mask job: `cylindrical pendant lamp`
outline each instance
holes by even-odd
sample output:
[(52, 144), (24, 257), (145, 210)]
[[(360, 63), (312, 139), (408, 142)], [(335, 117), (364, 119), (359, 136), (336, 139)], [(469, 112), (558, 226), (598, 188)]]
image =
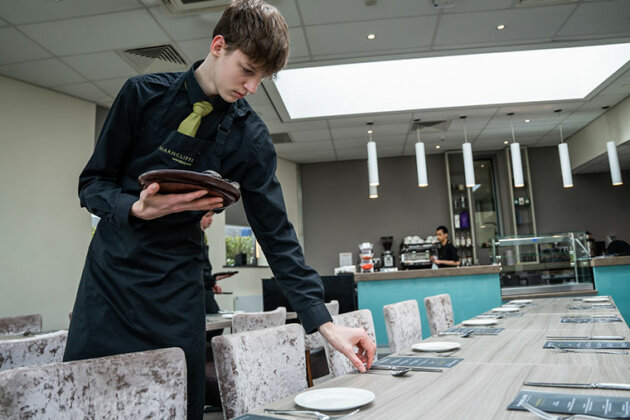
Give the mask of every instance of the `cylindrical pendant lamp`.
[(561, 168), (563, 183), (564, 188), (569, 188), (573, 187), (572, 175), (571, 168), (568, 146), (566, 143), (560, 143), (558, 146)]
[(515, 137), (513, 122), (513, 118), (514, 113), (508, 113), (508, 116), (510, 116), (511, 130), (512, 134), (513, 142), (510, 146), (511, 152), (512, 162), (513, 180), (515, 188), (519, 188), (524, 187), (524, 183), (521, 157), (520, 144), (516, 142)]
[(427, 172), (425, 150), (424, 143), (420, 141), (419, 128), (417, 131), (418, 141), (415, 145), (416, 158), (418, 179), (418, 187), (428, 187), (428, 181)]
[(367, 145), (368, 160), (368, 164), (369, 186), (378, 186), (379, 184), (378, 165), (377, 158), (376, 143), (372, 139), (372, 131), (369, 127), (368, 134), (370, 139)]
[(468, 143), (466, 126), (465, 122), (466, 116), (461, 117), (464, 125), (464, 133), (465, 141), (462, 145), (463, 159), (464, 163), (465, 179), (466, 186), (471, 188), (476, 185), (475, 180), (474, 167), (471, 143)]
[(618, 186), (623, 184), (622, 179), (616, 145), (614, 141), (608, 141), (606, 144), (611, 175), (612, 183), (613, 186)]

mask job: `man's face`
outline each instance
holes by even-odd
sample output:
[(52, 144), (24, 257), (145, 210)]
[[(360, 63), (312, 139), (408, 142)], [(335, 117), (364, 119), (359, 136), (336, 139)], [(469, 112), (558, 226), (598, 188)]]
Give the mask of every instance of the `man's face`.
[(437, 230), (436, 232), (436, 236), (438, 240), (440, 243), (444, 243), (447, 239), (447, 235), (449, 234), (445, 234), (442, 230)]
[(255, 94), (264, 76), (263, 72), (243, 53), (239, 50), (228, 50), (224, 48), (218, 54), (214, 77), (214, 82), (218, 93), (226, 102), (233, 103), (249, 94)]

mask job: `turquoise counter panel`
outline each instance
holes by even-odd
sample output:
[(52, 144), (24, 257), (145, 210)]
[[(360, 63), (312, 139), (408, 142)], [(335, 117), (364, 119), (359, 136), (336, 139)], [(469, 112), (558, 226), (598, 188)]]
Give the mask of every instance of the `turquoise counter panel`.
[(374, 320), (377, 342), (378, 346), (386, 346), (388, 342), (383, 313), (383, 306), (389, 304), (412, 299), (417, 300), (420, 310), (423, 338), (430, 337), (430, 329), (428, 324), (424, 302), (425, 297), (446, 293), (450, 295), (453, 306), (455, 323), (459, 323), (497, 306), (501, 305), (500, 279), (498, 274), (482, 274), (480, 275), (407, 279), (357, 282), (358, 294), (358, 305), (360, 309), (370, 309)]
[(613, 266), (597, 266), (593, 267), (593, 272), (596, 289), (599, 295), (607, 295), (613, 298), (617, 307), (621, 313), (626, 322), (630, 322), (630, 265), (615, 265)]

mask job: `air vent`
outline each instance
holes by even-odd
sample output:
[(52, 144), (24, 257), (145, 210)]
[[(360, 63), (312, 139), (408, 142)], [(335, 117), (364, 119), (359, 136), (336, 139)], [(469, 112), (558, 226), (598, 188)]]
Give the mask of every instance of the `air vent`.
[(195, 14), (207, 12), (216, 12), (225, 9), (231, 2), (231, 0), (158, 0), (164, 10), (171, 15), (176, 15)]
[(410, 131), (415, 133), (418, 129), (425, 132), (446, 132), (451, 121), (442, 120), (444, 121), (413, 121), (410, 127)]
[(188, 65), (186, 61), (172, 45), (166, 44), (154, 46), (119, 51), (119, 55), (125, 59), (132, 67), (142, 74), (158, 72), (165, 72), (182, 71), (187, 69)]
[(517, 5), (521, 7), (527, 7), (544, 6), (557, 4), (572, 3), (576, 3), (581, 0), (518, 0)]
[(271, 136), (273, 143), (276, 144), (290, 143), (293, 142), (292, 138), (291, 138), (289, 133), (285, 132), (280, 132), (282, 133), (272, 133)]

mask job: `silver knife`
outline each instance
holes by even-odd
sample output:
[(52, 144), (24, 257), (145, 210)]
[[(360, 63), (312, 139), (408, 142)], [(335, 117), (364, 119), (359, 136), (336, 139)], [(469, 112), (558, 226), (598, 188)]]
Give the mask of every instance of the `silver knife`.
[(623, 340), (626, 338), (623, 336), (546, 336), (547, 339), (554, 340)]
[(441, 369), (436, 368), (432, 368), (413, 366), (382, 366), (374, 365), (369, 369), (374, 370), (391, 370), (406, 369), (408, 368), (414, 371), (439, 372), (443, 372), (443, 370)]
[(523, 385), (531, 386), (548, 387), (555, 387), (578, 388), (608, 389), (617, 390), (630, 390), (630, 384), (618, 383), (564, 383), (542, 382), (523, 382)]

